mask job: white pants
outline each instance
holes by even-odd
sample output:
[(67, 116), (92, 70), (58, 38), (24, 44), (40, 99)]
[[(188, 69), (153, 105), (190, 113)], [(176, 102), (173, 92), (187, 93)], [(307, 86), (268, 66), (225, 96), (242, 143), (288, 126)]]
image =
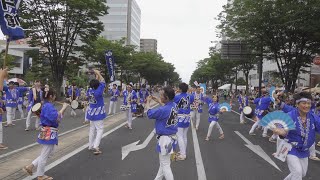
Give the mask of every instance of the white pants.
[(207, 137), (210, 137), (212, 132), (213, 127), (216, 125), (216, 126), (219, 131), (220, 135), (224, 134), (223, 133), (223, 131), (221, 127), (217, 121), (211, 121), (211, 122), (208, 129)]
[(43, 143), (42, 147), (42, 151), (41, 149), (40, 157), (39, 155), (32, 163), (37, 169), (36, 175), (39, 176), (43, 176), (45, 171), (46, 162), (50, 155), (52, 155), (55, 147), (55, 145), (44, 145)]
[(3, 128), (1, 120), (0, 122), (0, 144), (4, 143), (3, 142)]
[(241, 111), (240, 116), (240, 123), (244, 122), (245, 120), (243, 111)]
[(108, 114), (111, 114), (112, 109), (113, 110), (113, 114), (115, 114), (116, 113), (117, 101), (110, 101), (109, 110)]
[(299, 158), (296, 156), (289, 154), (287, 157), (287, 161), (288, 167), (290, 171), (290, 174), (283, 180), (302, 180), (302, 178), (306, 176), (307, 171), (308, 167), (308, 158)]
[(87, 115), (88, 109), (89, 108), (88, 106), (85, 110), (85, 122), (90, 121), (87, 119)]
[(104, 126), (104, 122), (103, 120), (100, 120), (96, 121), (90, 121), (90, 125), (89, 138), (89, 149), (93, 149), (91, 148), (98, 149), (100, 144), (100, 143), (103, 133)]
[(200, 113), (196, 110), (192, 111), (191, 112), (191, 117), (193, 121), (194, 121), (196, 125), (195, 125), (197, 129), (199, 127), (200, 121), (200, 114), (202, 113)]
[(268, 127), (264, 127), (262, 136), (265, 137), (267, 137), (267, 133), (269, 128)]
[(132, 126), (132, 114), (131, 109), (130, 107), (127, 111), (126, 109), (126, 114), (128, 126), (131, 128)]
[(24, 118), (24, 114), (22, 106), (22, 104), (18, 104), (18, 109), (20, 113), (20, 118), (23, 119)]
[(189, 127), (185, 128), (182, 128), (178, 127), (178, 129), (177, 134), (176, 132), (179, 147), (180, 151), (180, 154), (184, 156), (186, 156), (187, 142), (187, 134)]
[(258, 117), (257, 120), (252, 126), (249, 132), (250, 134), (253, 133), (254, 133), (255, 129), (258, 127), (260, 119), (259, 121)]
[(315, 142), (309, 149), (310, 153), (310, 157), (315, 157), (316, 155)]
[[(29, 128), (31, 123), (31, 117), (32, 113), (31, 109), (30, 109), (27, 116), (26, 121), (26, 128)], [(35, 127), (36, 129), (39, 128), (40, 122), (39, 118), (37, 116), (36, 118)]]
[(174, 180), (173, 174), (170, 166), (170, 154), (165, 155), (161, 155), (159, 152), (159, 160), (160, 164), (158, 172), (156, 178), (153, 180), (162, 180), (163, 178), (163, 177), (167, 180)]
[(14, 119), (14, 115), (16, 107), (6, 107), (7, 117), (7, 124), (12, 124), (12, 120)]
[(71, 116), (76, 116), (77, 115), (74, 109), (71, 109)]

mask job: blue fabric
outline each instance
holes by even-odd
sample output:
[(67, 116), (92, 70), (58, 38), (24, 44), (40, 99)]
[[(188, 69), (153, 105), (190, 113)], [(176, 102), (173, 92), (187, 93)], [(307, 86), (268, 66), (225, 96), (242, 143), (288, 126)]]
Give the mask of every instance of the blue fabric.
[(35, 102), (34, 98), (33, 91), (34, 90), (30, 89), (29, 92), (28, 100), (29, 104), (27, 108), (27, 111), (30, 111), (33, 105), (37, 103), (41, 103), (39, 102), (43, 101), (43, 92), (42, 90), (35, 92), (37, 93), (36, 95), (37, 97)]
[(176, 134), (177, 130), (177, 106), (174, 102), (170, 101), (163, 106), (153, 109), (149, 109), (147, 113), (148, 118), (151, 119), (155, 119), (155, 124), (156, 134), (161, 135), (171, 135)]
[(115, 91), (112, 89), (111, 90), (110, 88), (109, 93), (111, 96), (110, 102), (111, 101), (117, 101), (118, 100), (118, 96), (120, 96), (120, 92), (117, 88)]
[[(4, 108), (3, 107), (3, 103), (1, 101), (0, 103), (0, 109)], [(2, 123), (2, 114), (0, 114), (0, 123)]]
[(18, 89), (19, 96), (18, 100), (18, 104), (23, 104), (23, 97), (25, 92), (29, 90), (29, 88), (25, 87), (16, 87), (17, 91)]
[(286, 137), (289, 141), (288, 142), (292, 144), (294, 144), (291, 151), (287, 153), (290, 154), (297, 156), (299, 158), (305, 158), (309, 157), (310, 154), (309, 149), (313, 144), (315, 141), (315, 134), (316, 132), (320, 133), (320, 121), (319, 117), (318, 117), (311, 112), (310, 111), (307, 115), (306, 128), (303, 127), (301, 121), (299, 121), (299, 112), (297, 108), (295, 108), (295, 109), (289, 112), (288, 114), (293, 120), (296, 126), (296, 129), (292, 130), (289, 131)]
[(214, 102), (211, 100), (208, 104), (208, 109), (209, 107), (208, 112), (209, 113), (208, 122), (211, 123), (212, 121), (216, 121), (216, 123), (219, 119), (219, 112), (220, 114), (219, 104), (218, 102)]
[[(46, 127), (51, 127), (58, 128), (59, 124), (58, 123), (58, 112), (52, 103), (48, 102), (45, 102), (42, 106), (40, 117), (40, 122), (41, 126)], [(58, 133), (52, 133), (51, 135), (51, 139), (49, 140), (45, 140), (39, 139), (40, 134), (39, 133), (38, 139), (38, 143), (41, 144), (58, 144)]]
[(0, 1), (1, 4), (0, 9), (0, 23), (3, 34), (9, 36), (9, 40), (11, 41), (20, 39), (24, 38), (24, 32), (22, 27), (20, 26), (18, 14), (19, 7), (21, 0), (14, 0), (13, 2), (7, 1), (2, 1), (4, 0)]
[(111, 50), (107, 50), (109, 51), (106, 51), (105, 55), (106, 63), (108, 69), (108, 73), (110, 77), (110, 81), (112, 82), (115, 81), (115, 67), (114, 69), (115, 62), (113, 56), (113, 54)]
[(129, 103), (127, 101), (129, 97), (131, 100), (131, 104), (134, 99), (136, 102), (137, 98), (137, 94), (133, 89), (130, 94), (126, 89), (124, 92), (123, 90), (123, 96), (124, 100), (123, 98), (123, 104), (126, 105)]
[(263, 112), (267, 110), (269, 106), (272, 101), (270, 96), (265, 96), (267, 97), (257, 98), (254, 100), (254, 103), (257, 104), (255, 111), (255, 115), (260, 119), (264, 118), (263, 117)]
[(3, 90), (5, 91), (6, 95), (6, 107), (17, 107), (17, 105), (19, 94), (18, 90), (14, 88), (13, 89), (9, 89), (9, 87), (4, 87)]
[(105, 119), (107, 117), (105, 108), (104, 103), (103, 93), (106, 86), (105, 82), (100, 82), (100, 83), (97, 89), (93, 90), (95, 89), (90, 88), (87, 92), (87, 96), (89, 99), (89, 105), (86, 118), (91, 121), (96, 121)]
[(69, 97), (73, 98), (72, 99), (72, 100), (76, 100), (74, 99), (78, 97), (80, 96), (80, 92), (79, 88), (75, 88), (74, 91), (74, 96), (75, 98), (71, 97), (72, 96), (72, 90), (71, 86), (68, 90), (68, 93)]
[(184, 93), (180, 93), (174, 97), (174, 101), (177, 105), (178, 111), (178, 127), (185, 128), (190, 126), (190, 116), (186, 116), (186, 115), (190, 115), (190, 110), (191, 112), (190, 106), (194, 101), (194, 97), (192, 94)]
[[(238, 99), (239, 107), (239, 111), (242, 112), (244, 107), (249, 105), (248, 97), (246, 96), (239, 96)], [(240, 107), (241, 106), (243, 107)]]
[(144, 103), (144, 102), (149, 95), (149, 94), (148, 90), (144, 89), (141, 89), (138, 94), (140, 99), (140, 103)]

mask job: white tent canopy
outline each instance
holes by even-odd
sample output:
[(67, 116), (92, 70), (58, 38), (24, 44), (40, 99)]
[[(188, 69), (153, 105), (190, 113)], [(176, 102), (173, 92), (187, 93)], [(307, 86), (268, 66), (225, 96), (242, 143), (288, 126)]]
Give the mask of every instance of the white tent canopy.
[(218, 89), (225, 90), (229, 90), (231, 85), (232, 84), (225, 84), (222, 86), (218, 87)]

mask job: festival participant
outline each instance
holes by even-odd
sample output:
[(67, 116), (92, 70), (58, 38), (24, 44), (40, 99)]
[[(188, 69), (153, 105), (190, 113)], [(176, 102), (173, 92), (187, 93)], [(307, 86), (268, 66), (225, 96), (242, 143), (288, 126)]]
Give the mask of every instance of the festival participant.
[[(260, 119), (261, 119), (268, 113), (268, 109), (270, 105), (271, 101), (271, 97), (269, 96), (268, 92), (264, 92), (264, 96), (260, 98), (257, 98), (254, 100), (254, 104), (256, 104), (255, 114), (254, 118), (255, 122), (252, 126), (249, 132), (249, 135), (257, 135), (254, 132), (254, 131), (257, 127), (259, 124)], [(262, 135), (263, 137), (267, 137), (267, 132), (267, 128), (265, 128), (266, 130), (264, 130)]]
[(94, 151), (92, 152), (96, 155), (101, 154), (102, 152), (99, 148), (100, 142), (103, 134), (104, 122), (103, 120), (106, 118), (106, 112), (105, 108), (104, 103), (103, 93), (106, 86), (104, 78), (102, 76), (98, 70), (93, 70), (96, 76), (96, 79), (92, 79), (90, 82), (90, 88), (87, 93), (87, 94), (89, 105), (87, 112), (86, 118), (90, 121), (89, 144), (89, 145), (88, 149)]
[(309, 149), (315, 142), (315, 134), (316, 132), (320, 133), (320, 120), (317, 116), (310, 112), (312, 97), (310, 93), (306, 92), (300, 92), (294, 96), (296, 107), (287, 114), (293, 119), (297, 128), (288, 131), (282, 128), (275, 128), (271, 130), (276, 134), (283, 136), (288, 143), (291, 144), (292, 148), (288, 153), (286, 159), (290, 173), (284, 180), (302, 180), (306, 175), (308, 167), (308, 158), (310, 154)]
[(139, 112), (138, 111), (140, 117), (141, 116), (142, 116), (144, 112), (143, 110), (145, 106), (146, 99), (150, 94), (148, 90), (147, 91), (146, 86), (144, 83), (141, 87), (141, 88), (138, 94), (138, 102), (139, 102), (138, 106)]
[[(152, 96), (148, 96), (146, 103), (147, 115), (149, 119), (155, 119), (155, 129), (158, 141), (156, 150), (159, 154), (159, 160), (160, 164), (158, 172), (156, 176), (155, 180), (162, 180), (164, 176), (165, 180), (172, 180), (174, 179), (172, 171), (170, 165), (170, 156), (175, 148), (177, 143), (177, 139), (176, 135), (177, 131), (177, 105), (173, 101), (175, 94), (174, 89), (169, 86), (163, 88), (160, 92), (160, 100)], [(152, 99), (159, 103), (164, 104), (156, 109), (150, 109), (150, 102)]]
[(64, 112), (68, 105), (68, 104), (64, 103), (61, 110), (58, 112), (54, 106), (53, 103), (56, 97), (55, 92), (51, 88), (44, 91), (43, 95), (44, 103), (43, 103), (40, 115), (40, 120), (42, 128), (38, 136), (37, 142), (42, 145), (42, 149), (40, 154), (31, 164), (24, 167), (23, 170), (31, 176), (33, 173), (34, 166), (37, 169), (36, 174), (38, 180), (52, 180), (53, 178), (44, 174), (45, 172), (45, 168), (48, 157), (52, 154), (54, 150), (56, 145), (58, 145), (58, 127), (61, 120)]
[[(18, 82), (15, 82), (14, 85), (15, 89), (19, 90), (18, 91), (18, 95), (19, 93), (18, 99), (17, 106), (20, 113), (20, 118), (22, 119), (24, 118), (24, 114), (22, 106), (23, 106), (23, 101), (24, 93), (29, 90), (31, 89), (27, 87), (20, 87)], [(12, 119), (15, 119), (15, 111), (14, 114), (14, 118)]]
[[(75, 83), (72, 83), (72, 84), (68, 90), (68, 98), (71, 103), (74, 100), (78, 101), (79, 99), (80, 94), (80, 90), (79, 89)], [(71, 109), (71, 116), (76, 116), (76, 113), (74, 109)]]
[(136, 93), (133, 89), (132, 90), (133, 86), (131, 83), (126, 86), (126, 90), (122, 93), (124, 99), (123, 101), (123, 105), (126, 105), (128, 107), (126, 111), (127, 123), (125, 127), (131, 130), (132, 130), (132, 113), (135, 113), (137, 109), (137, 105), (136, 100), (137, 102), (137, 97)]
[(111, 96), (110, 102), (108, 115), (111, 115), (112, 113), (114, 114), (116, 113), (116, 109), (118, 101), (118, 96), (120, 96), (120, 92), (117, 88), (117, 85), (115, 84), (113, 84), (113, 88), (109, 90), (109, 93)]
[(204, 99), (204, 95), (201, 91), (201, 90), (200, 86), (197, 86), (195, 90), (192, 94), (194, 96), (194, 100), (193, 105), (194, 109), (191, 109), (191, 119), (195, 122), (195, 126), (196, 130), (198, 130), (200, 122), (200, 117), (203, 111), (202, 107)]
[(187, 94), (188, 89), (188, 85), (185, 83), (181, 83), (179, 86), (179, 91), (182, 93), (175, 95), (174, 101), (177, 105), (178, 109), (178, 130), (177, 135), (180, 152), (180, 154), (177, 158), (177, 160), (184, 160), (186, 159), (187, 139), (187, 134), (190, 124), (190, 106), (194, 101), (194, 96), (191, 94)]
[(218, 130), (220, 134), (219, 139), (224, 139), (224, 134), (222, 129), (218, 122), (219, 121), (219, 117), (220, 113), (224, 112), (224, 111), (219, 109), (219, 98), (217, 95), (213, 95), (212, 97), (212, 101), (210, 98), (206, 98), (206, 103), (207, 103), (209, 108), (208, 111), (209, 115), (208, 120), (209, 124), (210, 122), (209, 126), (207, 136), (205, 140), (208, 141), (209, 141), (212, 132), (212, 128), (216, 125)]
[[(39, 80), (37, 80), (34, 82), (34, 86), (33, 88), (29, 90), (29, 96), (28, 98), (29, 104), (27, 108), (28, 116), (27, 114), (26, 123), (26, 127), (25, 131), (29, 131), (30, 127), (30, 124), (32, 112), (31, 110), (33, 106), (34, 105), (43, 101), (42, 96), (43, 98), (43, 91), (41, 89), (41, 84)], [(36, 130), (39, 130), (39, 119), (37, 116), (36, 119), (35, 126)]]
[(246, 92), (241, 92), (243, 93), (239, 95), (238, 99), (239, 105), (240, 119), (240, 123), (243, 124), (245, 123), (244, 113), (243, 112), (243, 108), (249, 105), (248, 98), (245, 93)]

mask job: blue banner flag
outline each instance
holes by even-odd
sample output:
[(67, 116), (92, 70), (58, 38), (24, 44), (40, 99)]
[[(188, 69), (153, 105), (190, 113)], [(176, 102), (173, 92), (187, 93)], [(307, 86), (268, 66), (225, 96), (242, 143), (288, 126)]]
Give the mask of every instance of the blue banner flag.
[(115, 81), (115, 72), (114, 63), (115, 65), (113, 55), (111, 50), (107, 50), (105, 55), (107, 68), (108, 68), (108, 72), (110, 77), (110, 81), (112, 82)]
[(19, 7), (22, 0), (0, 0), (1, 7), (0, 8), (0, 23), (3, 34), (9, 37), (8, 41), (23, 39), (24, 37), (24, 33), (23, 29), (20, 25), (19, 19), (18, 12)]

